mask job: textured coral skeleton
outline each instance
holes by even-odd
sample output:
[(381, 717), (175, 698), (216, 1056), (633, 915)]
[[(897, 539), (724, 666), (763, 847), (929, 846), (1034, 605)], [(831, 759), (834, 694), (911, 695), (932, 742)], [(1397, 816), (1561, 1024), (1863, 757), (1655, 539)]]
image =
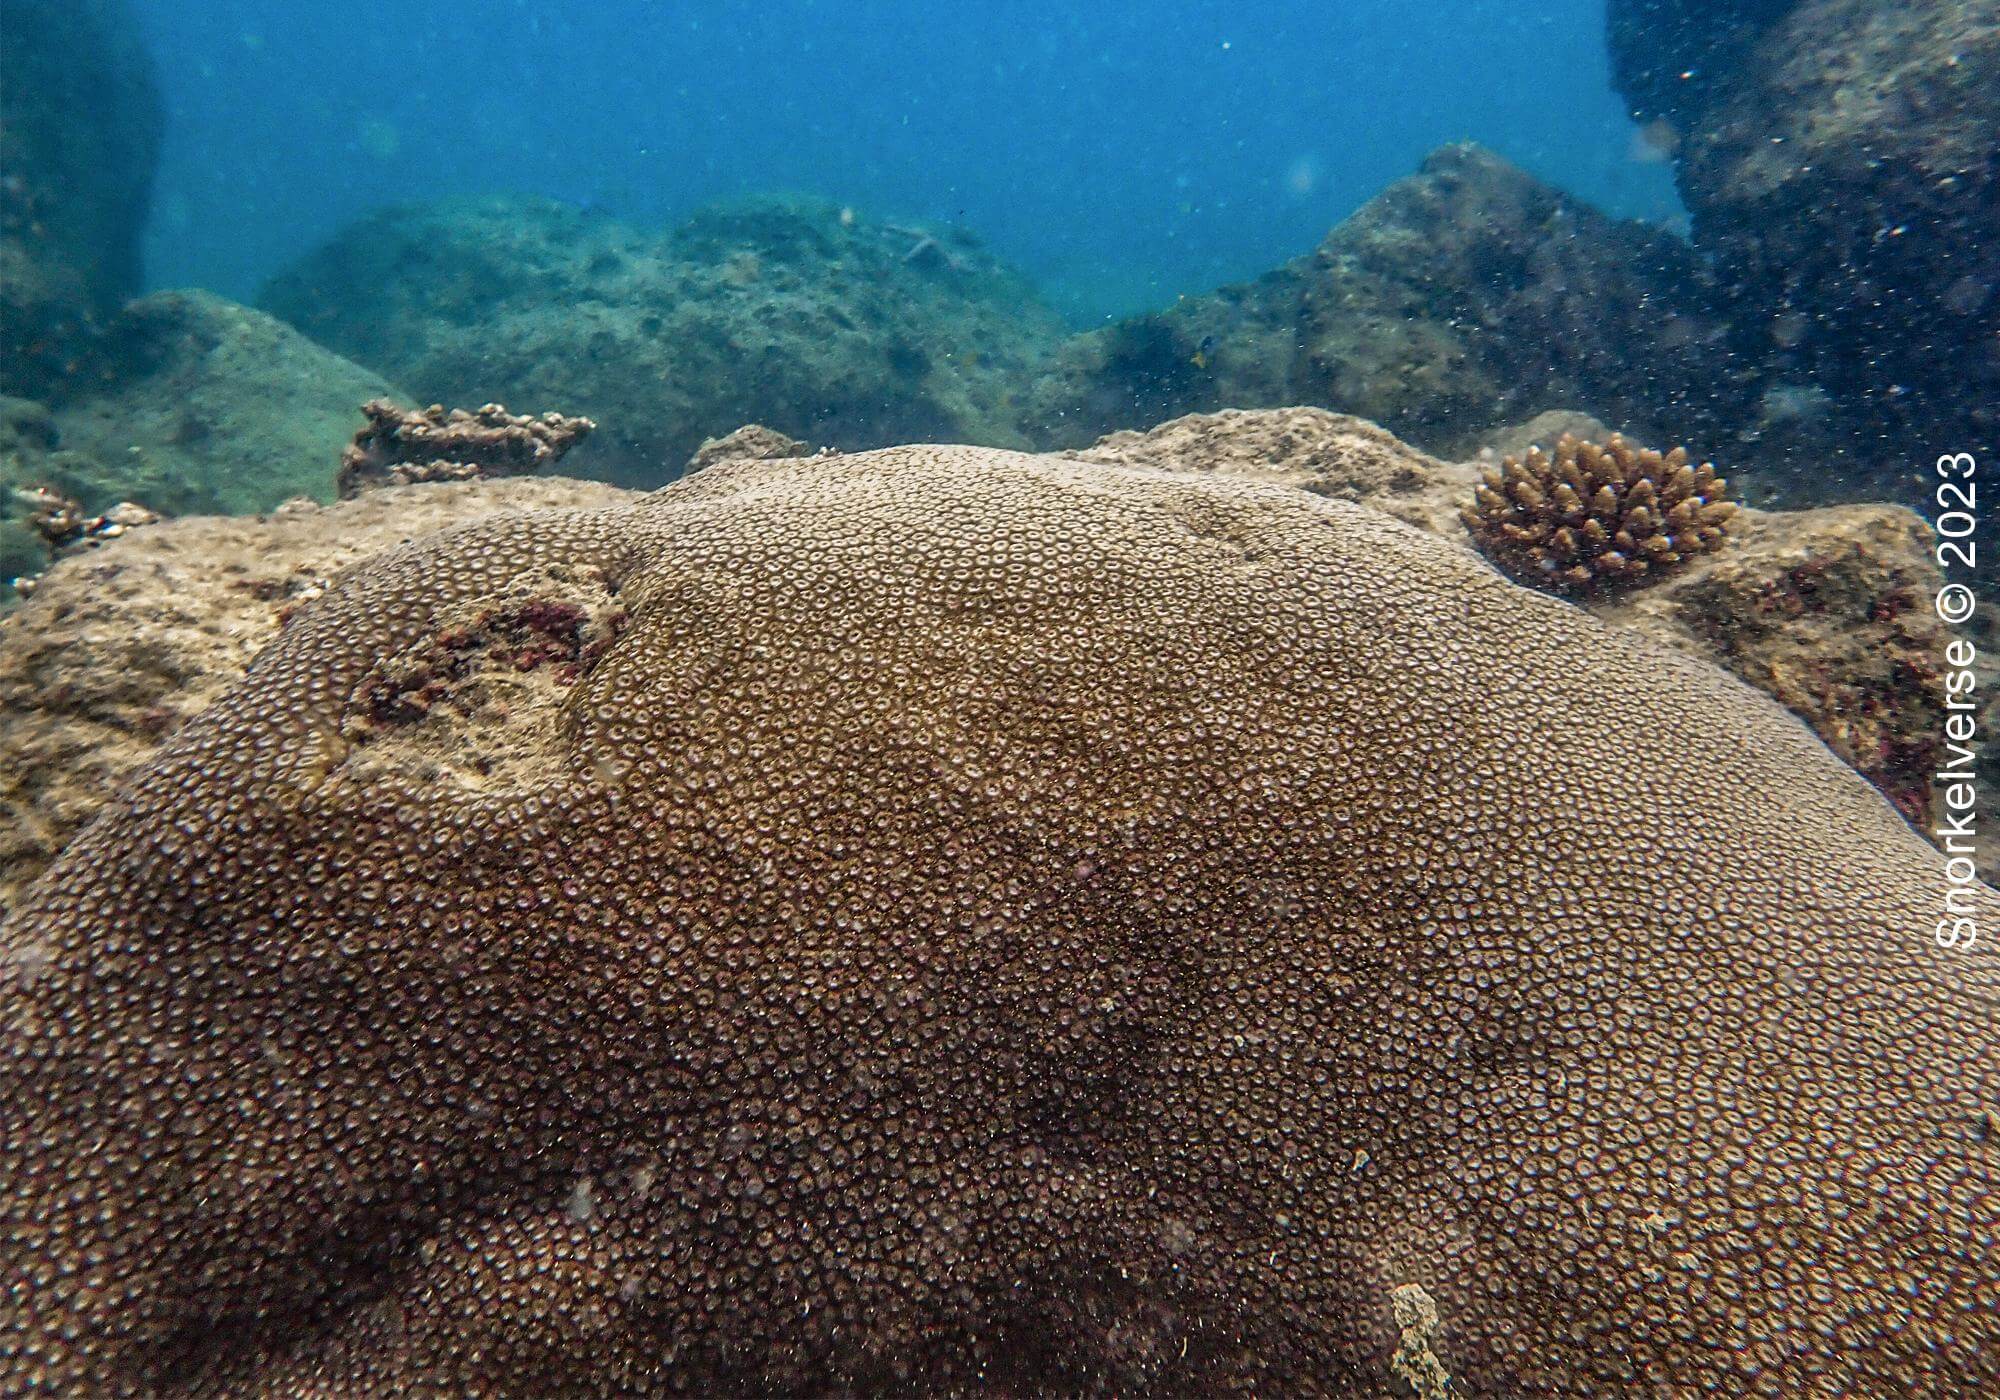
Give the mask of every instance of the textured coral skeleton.
[(427, 481), (483, 479), (535, 472), (551, 465), (596, 428), (590, 419), (545, 412), (538, 416), (508, 414), (503, 405), (488, 403), (473, 412), (434, 404), (422, 410), (404, 410), (388, 400), (376, 399), (361, 405), (368, 422), (343, 453), (337, 477), (338, 493), (345, 499), (373, 486)]
[[(17, 1116), (0, 1143), (1, 1389), (256, 1395), (1212, 1391), (1380, 1395), (1400, 1369), (1473, 1394), (1984, 1394), (2000, 1385), (2000, 1285), (1993, 1268), (1998, 961), (1928, 941), (1939, 857), (1794, 720), (1738, 683), (1505, 581), (1461, 550), (1362, 508), (1267, 484), (961, 448), (918, 448), (715, 467), (629, 506), (499, 517), (413, 543), (358, 568), (300, 611), (236, 690), (176, 733), (1, 926), (0, 1098)], [(519, 760), (496, 786), (448, 763), (390, 762), (367, 682), (391, 659), (447, 652), (469, 618), (542, 619), (558, 586), (599, 598), (600, 628), (563, 623), (553, 702), (488, 717)], [(406, 732), (459, 712), (445, 693)]]
[(1695, 467), (1683, 447), (1665, 454), (1635, 446), (1616, 434), (1601, 445), (1563, 434), (1551, 455), (1535, 445), (1521, 458), (1508, 457), (1478, 485), (1461, 518), (1478, 547), (1517, 580), (1560, 593), (1584, 594), (1608, 591), (1658, 577), (1723, 544), (1735, 507), (1726, 500), (1727, 484), (1708, 462)]

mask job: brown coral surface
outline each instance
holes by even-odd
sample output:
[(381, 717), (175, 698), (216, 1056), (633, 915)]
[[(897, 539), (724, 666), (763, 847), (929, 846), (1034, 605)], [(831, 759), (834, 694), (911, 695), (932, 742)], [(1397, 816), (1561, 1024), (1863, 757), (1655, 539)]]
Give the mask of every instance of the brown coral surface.
[(436, 529), (498, 512), (606, 504), (628, 495), (602, 483), (515, 477), (507, 480), (385, 488), (324, 508), (298, 500), (264, 517), (187, 517), (148, 527), (81, 555), (60, 560), (23, 606), (0, 618), (0, 918), (26, 886), (166, 736), (233, 685), (291, 612), (354, 562)]
[[(633, 506), (480, 522), (383, 556), (302, 610), (234, 692), (185, 729), (45, 876), (6, 925), (0, 1097), (18, 1116), (0, 1144), (0, 1271), (22, 1282), (0, 1343), (5, 1384), (267, 1394), (1151, 1390), (1382, 1393), (1398, 1355), (1475, 1393), (1975, 1394), (2000, 1383), (1993, 1160), (1995, 955), (1932, 946), (1939, 858), (1796, 722), (1744, 687), (1497, 578), (1469, 555), (1360, 508), (1275, 486), (941, 447), (715, 468)], [(482, 789), (448, 767), (390, 775), (351, 736), (368, 677), (550, 571), (615, 597), (624, 624), (552, 705), (523, 712), (518, 743), (547, 756), (524, 780)]]
[[(1957, 631), (1940, 621), (1931, 603), (1943, 581), (1933, 559), (1934, 536), (1919, 516), (1898, 506), (1841, 506), (1779, 515), (1746, 511), (1736, 519), (1731, 549), (1661, 586), (1610, 600), (1597, 612), (1607, 620), (1643, 629), (1713, 660), (1805, 718), (1835, 753), (1871, 779), (1920, 830), (1928, 830), (1937, 814), (1932, 782), (1946, 763), (1946, 655)], [(1964, 632), (1978, 646), (1980, 694), (2000, 689), (1990, 615), (1982, 614)]]
[(1559, 593), (1599, 593), (1657, 578), (1722, 545), (1736, 507), (1726, 500), (1726, 485), (1710, 464), (1692, 465), (1683, 447), (1664, 454), (1628, 443), (1616, 433), (1601, 445), (1564, 434), (1550, 453), (1532, 446), (1522, 458), (1507, 458), (1478, 485), (1460, 517), (1478, 547), (1518, 581)]

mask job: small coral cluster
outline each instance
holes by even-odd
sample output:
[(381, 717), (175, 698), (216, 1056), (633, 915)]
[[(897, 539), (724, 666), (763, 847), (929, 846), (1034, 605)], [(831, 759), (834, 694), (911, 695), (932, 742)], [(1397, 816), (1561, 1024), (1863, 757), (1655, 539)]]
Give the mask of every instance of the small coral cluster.
[(525, 474), (552, 464), (596, 427), (590, 419), (546, 412), (538, 416), (510, 415), (502, 404), (490, 403), (473, 412), (433, 405), (421, 410), (403, 410), (388, 400), (374, 399), (361, 406), (369, 421), (343, 453), (337, 483), (340, 496), (347, 499), (372, 486), (442, 480), (465, 480)]
[(1602, 592), (1662, 573), (1721, 545), (1736, 507), (1726, 501), (1726, 483), (1708, 463), (1692, 466), (1684, 447), (1665, 454), (1637, 447), (1615, 434), (1603, 445), (1563, 435), (1552, 455), (1532, 446), (1524, 458), (1507, 457), (1497, 471), (1488, 472), (1460, 517), (1480, 549), (1517, 580), (1567, 595)]

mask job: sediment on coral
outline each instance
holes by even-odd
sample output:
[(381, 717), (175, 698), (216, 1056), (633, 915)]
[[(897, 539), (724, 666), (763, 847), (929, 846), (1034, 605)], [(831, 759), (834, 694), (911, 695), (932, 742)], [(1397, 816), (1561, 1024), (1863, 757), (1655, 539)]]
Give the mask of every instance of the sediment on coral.
[(373, 487), (433, 481), (486, 479), (525, 474), (550, 466), (597, 427), (590, 419), (547, 411), (537, 416), (509, 414), (503, 405), (489, 402), (473, 412), (436, 405), (408, 411), (389, 401), (377, 399), (361, 405), (368, 422), (342, 454), (336, 485), (342, 499)]
[(1601, 445), (1563, 434), (1551, 454), (1536, 446), (1487, 473), (1460, 517), (1480, 550), (1517, 580), (1549, 591), (1574, 595), (1607, 592), (1664, 576), (1697, 555), (1721, 548), (1736, 507), (1727, 500), (1727, 484), (1708, 462), (1693, 466), (1684, 447), (1665, 454), (1628, 443), (1617, 434)]

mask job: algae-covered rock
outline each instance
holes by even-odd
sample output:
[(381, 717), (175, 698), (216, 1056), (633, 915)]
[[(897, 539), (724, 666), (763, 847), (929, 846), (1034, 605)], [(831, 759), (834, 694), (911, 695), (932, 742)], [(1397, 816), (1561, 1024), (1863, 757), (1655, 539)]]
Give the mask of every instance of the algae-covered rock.
[(2000, 20), (1990, 0), (1729, 0), (1613, 0), (1609, 10), (1612, 59), (1621, 88), (1675, 156), (1678, 184), (1693, 217), (1693, 238), (1730, 292), (1738, 358), (1759, 368), (1764, 450), (1793, 458), (1798, 494), (1900, 493), (1935, 452), (1992, 446), (2000, 430), (2000, 112)]
[(1061, 332), (1028, 286), (965, 235), (884, 224), (818, 200), (763, 199), (707, 209), (671, 232), (656, 235), (550, 202), (508, 197), (396, 209), (357, 223), (267, 285), (260, 304), (322, 342), (382, 372), (429, 401), (560, 407), (596, 419), (601, 429), (570, 463), (572, 470), (634, 484), (658, 484), (675, 475), (703, 441), (754, 420), (804, 440), (848, 450), (910, 439), (1020, 443), (1012, 394)]
[(105, 357), (116, 373), (59, 407), (53, 417), (62, 450), (96, 464), (91, 475), (74, 483), (76, 495), (94, 509), (115, 499), (133, 499), (166, 513), (259, 512), (295, 495), (331, 500), (342, 450), (364, 422), (359, 406), (368, 399), (404, 397), (379, 377), (337, 356), (269, 316), (202, 291), (157, 292), (130, 304), (109, 330)]
[(139, 298), (102, 329), (93, 352), (93, 370), (53, 406), (11, 399), (0, 419), (0, 582), (39, 572), (48, 562), (47, 544), (24, 528), (23, 488), (48, 487), (95, 513), (129, 500), (166, 514), (262, 511), (296, 496), (331, 500), (343, 449), (364, 421), (360, 405), (373, 398), (403, 398), (392, 386), (262, 313), (202, 291), (172, 291)]
[(1707, 420), (1725, 405), (1714, 298), (1685, 243), (1660, 230), (1607, 217), (1473, 145), (1445, 147), (1331, 231), (1320, 247), (1251, 283), (1225, 288), (1075, 339), (1041, 386), (1036, 427), (1060, 445), (1075, 445), (1116, 427), (1193, 411), (1312, 404), (1359, 415), (1435, 452), (1464, 453), (1478, 434), (1553, 401), (1574, 404), (1617, 426), (1659, 437), (1659, 427)]
[(7, 0), (0, 18), (0, 393), (46, 397), (87, 358), (93, 331), (140, 285), (140, 248), (163, 121), (152, 64), (125, 0)]

